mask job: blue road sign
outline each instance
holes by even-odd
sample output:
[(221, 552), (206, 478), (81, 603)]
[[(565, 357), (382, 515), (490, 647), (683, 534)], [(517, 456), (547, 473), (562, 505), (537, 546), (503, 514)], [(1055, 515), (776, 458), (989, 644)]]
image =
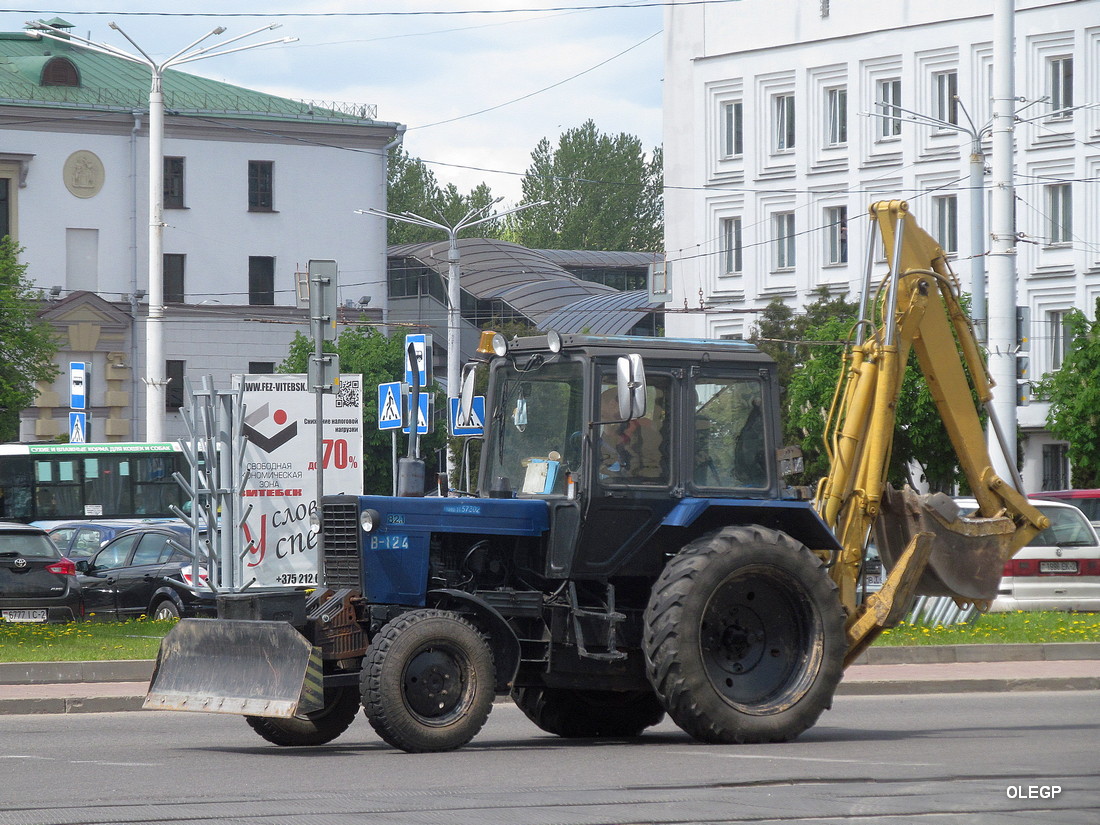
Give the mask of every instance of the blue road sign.
[(378, 428), (383, 431), (400, 429), (403, 424), (401, 382), (391, 382), (378, 385)]
[(77, 410), (86, 410), (87, 390), (86, 386), (87, 376), (87, 362), (69, 362), (70, 376), (70, 409)]
[(86, 412), (69, 412), (69, 443), (86, 443), (87, 435), (87, 416)]
[[(432, 418), (430, 412), (430, 406), (431, 394), (427, 392), (422, 392), (419, 396), (419, 414), (417, 417), (417, 433), (423, 435), (431, 432), (431, 428)], [(402, 428), (403, 433), (409, 433), (409, 426), (407, 422)], [(411, 393), (407, 403), (411, 406)], [(412, 418), (411, 413), (408, 418)]]
[(484, 437), (485, 401), (485, 396), (474, 396), (468, 418), (458, 421), (459, 405), (459, 398), (450, 398), (449, 426), (452, 436)]
[(430, 366), (429, 361), (431, 354), (429, 341), (430, 337), (426, 334), (407, 334), (405, 338), (405, 383), (411, 386), (413, 382), (413, 366), (408, 355), (408, 349), (411, 344), (415, 350), (419, 380), (420, 387), (426, 387), (430, 378), (429, 370)]

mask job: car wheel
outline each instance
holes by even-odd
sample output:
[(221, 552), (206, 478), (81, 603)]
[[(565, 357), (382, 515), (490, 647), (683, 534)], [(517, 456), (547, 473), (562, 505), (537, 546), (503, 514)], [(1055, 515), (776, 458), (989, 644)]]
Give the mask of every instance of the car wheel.
[(182, 614), (174, 602), (167, 600), (163, 600), (156, 605), (152, 612), (152, 619), (159, 621), (164, 620), (179, 619)]

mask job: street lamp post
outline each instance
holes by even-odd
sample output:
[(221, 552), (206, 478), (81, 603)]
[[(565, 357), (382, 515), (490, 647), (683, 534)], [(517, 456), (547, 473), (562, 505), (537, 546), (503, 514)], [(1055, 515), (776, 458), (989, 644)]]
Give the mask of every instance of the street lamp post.
[(458, 233), (465, 229), (510, 215), (528, 208), (546, 204), (542, 201), (521, 205), (502, 212), (489, 215), (484, 214), (503, 199), (498, 197), (487, 205), (469, 210), (459, 221), (452, 225), (431, 220), (407, 211), (401, 214), (397, 214), (373, 208), (356, 210), (357, 214), (367, 214), (429, 228), (438, 229), (448, 235), (448, 269), (447, 374), (447, 399), (457, 398), (460, 392), (461, 342), (460, 284), (461, 278), (460, 255), (457, 241)]
[(163, 355), (163, 329), (164, 307), (163, 278), (163, 161), (164, 101), (162, 85), (163, 74), (169, 67), (268, 45), (297, 41), (295, 37), (281, 38), (229, 48), (224, 47), (263, 31), (275, 29), (279, 24), (272, 23), (211, 46), (195, 48), (210, 37), (224, 33), (225, 27), (217, 27), (166, 59), (158, 63), (113, 21), (108, 26), (118, 32), (140, 53), (135, 55), (108, 44), (103, 44), (60, 30), (41, 22), (31, 23), (35, 34), (65, 43), (74, 40), (93, 50), (121, 59), (147, 66), (151, 73), (151, 86), (149, 96), (149, 188), (148, 287), (149, 313), (146, 325), (146, 442), (163, 441), (166, 394), (165, 362)]

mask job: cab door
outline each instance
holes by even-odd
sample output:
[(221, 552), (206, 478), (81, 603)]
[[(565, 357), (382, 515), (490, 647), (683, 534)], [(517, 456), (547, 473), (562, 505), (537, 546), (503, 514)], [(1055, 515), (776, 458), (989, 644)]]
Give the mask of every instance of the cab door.
[(652, 564), (646, 567), (644, 546), (679, 499), (674, 492), (678, 457), (674, 434), (674, 383), (672, 373), (647, 366), (647, 395), (646, 414), (638, 419), (625, 422), (618, 421), (615, 372), (607, 370), (600, 372), (593, 421), (600, 422), (591, 428), (589, 494), (571, 574), (577, 578), (601, 578), (613, 575), (628, 562), (633, 575), (645, 575), (660, 570), (660, 554), (653, 554)]

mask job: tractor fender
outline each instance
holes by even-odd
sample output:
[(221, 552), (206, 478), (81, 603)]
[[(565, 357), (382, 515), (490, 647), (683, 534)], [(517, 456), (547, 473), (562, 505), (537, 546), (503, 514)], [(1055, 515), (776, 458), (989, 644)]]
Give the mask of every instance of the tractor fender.
[(426, 601), (429, 607), (460, 612), (468, 619), (485, 635), (493, 653), (496, 683), (495, 688), (498, 695), (510, 692), (520, 662), (521, 648), (517, 634), (498, 610), (476, 595), (453, 589), (436, 589), (428, 592)]
[(716, 525), (721, 526), (740, 524), (749, 525), (753, 524), (779, 530), (812, 549), (838, 552), (842, 546), (809, 501), (774, 499), (747, 499), (688, 497), (680, 500), (664, 518), (661, 526), (690, 529), (698, 523), (708, 531)]

